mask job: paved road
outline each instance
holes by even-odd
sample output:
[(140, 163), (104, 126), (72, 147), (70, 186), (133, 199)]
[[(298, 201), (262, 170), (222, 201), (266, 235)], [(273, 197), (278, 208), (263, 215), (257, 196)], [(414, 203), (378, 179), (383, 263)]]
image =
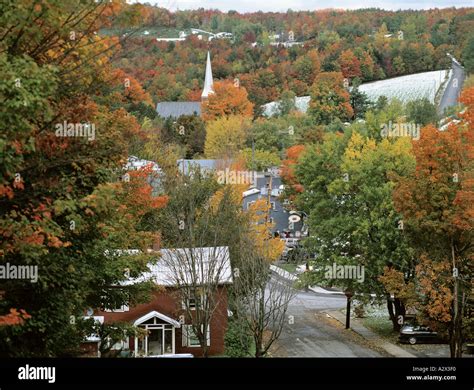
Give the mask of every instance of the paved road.
[(452, 64), (453, 74), (450, 81), (446, 87), (438, 108), (438, 113), (443, 113), (446, 108), (452, 106), (456, 105), (458, 100), (459, 96), (465, 77), (465, 72), (463, 68), (455, 62), (453, 60)]
[(382, 355), (363, 345), (363, 340), (350, 331), (346, 331), (343, 327), (326, 318), (320, 311), (345, 307), (346, 301), (345, 297), (318, 294), (311, 292), (299, 292), (289, 305), (288, 314), (294, 317), (294, 324), (286, 324), (272, 351), (272, 356), (281, 357), (377, 357)]

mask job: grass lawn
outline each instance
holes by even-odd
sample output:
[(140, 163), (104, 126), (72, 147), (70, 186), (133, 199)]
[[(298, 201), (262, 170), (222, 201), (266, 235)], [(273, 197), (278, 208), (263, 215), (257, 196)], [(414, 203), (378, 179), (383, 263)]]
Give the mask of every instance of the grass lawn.
[(393, 325), (391, 321), (386, 317), (372, 316), (373, 317), (369, 317), (363, 318), (362, 321), (363, 325), (377, 334), (382, 337), (393, 343), (397, 343), (398, 337), (398, 333), (393, 331)]
[(288, 272), (293, 273), (293, 274), (297, 272), (296, 271), (297, 264), (291, 263), (280, 263), (282, 264), (278, 264), (277, 266), (283, 269)]

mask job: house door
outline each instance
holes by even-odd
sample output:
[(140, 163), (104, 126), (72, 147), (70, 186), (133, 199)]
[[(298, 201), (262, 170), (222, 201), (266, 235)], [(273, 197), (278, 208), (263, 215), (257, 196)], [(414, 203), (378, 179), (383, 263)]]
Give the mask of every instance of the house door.
[(173, 354), (175, 349), (174, 331), (174, 327), (170, 325), (148, 325), (144, 327), (148, 331), (148, 335), (143, 340), (137, 340), (136, 347), (136, 351), (139, 356), (162, 355), (165, 354)]
[(148, 345), (147, 352), (148, 350), (148, 355), (161, 355), (164, 353), (163, 336), (163, 329), (149, 329), (149, 333), (147, 339)]

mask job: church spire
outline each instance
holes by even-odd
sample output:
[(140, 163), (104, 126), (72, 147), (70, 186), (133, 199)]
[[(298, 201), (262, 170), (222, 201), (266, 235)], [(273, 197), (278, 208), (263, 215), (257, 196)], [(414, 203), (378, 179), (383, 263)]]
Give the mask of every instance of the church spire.
[(201, 96), (202, 100), (207, 99), (209, 95), (214, 93), (213, 88), (213, 80), (211, 64), (210, 55), (209, 50), (207, 54), (206, 68), (204, 84), (203, 90)]

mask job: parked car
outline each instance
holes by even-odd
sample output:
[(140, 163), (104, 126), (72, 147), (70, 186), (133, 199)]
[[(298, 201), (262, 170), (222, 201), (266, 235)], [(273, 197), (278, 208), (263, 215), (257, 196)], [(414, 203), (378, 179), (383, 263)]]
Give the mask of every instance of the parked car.
[(433, 331), (429, 327), (420, 325), (406, 324), (401, 328), (399, 338), (399, 342), (404, 343), (408, 343), (412, 345), (419, 343), (435, 343), (440, 342), (440, 338), (437, 332)]

